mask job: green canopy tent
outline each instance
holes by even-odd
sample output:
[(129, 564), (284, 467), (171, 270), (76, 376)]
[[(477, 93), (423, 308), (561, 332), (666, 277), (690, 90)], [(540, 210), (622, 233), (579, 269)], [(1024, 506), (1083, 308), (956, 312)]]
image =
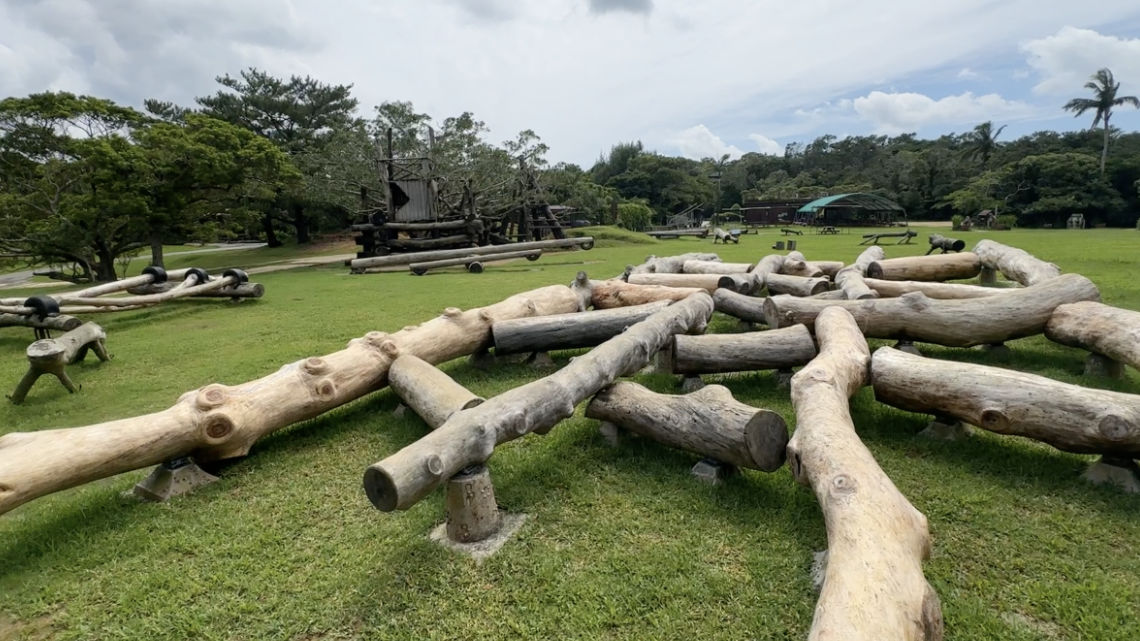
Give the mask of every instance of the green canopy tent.
[(906, 212), (900, 205), (884, 197), (868, 193), (847, 193), (819, 198), (804, 205), (797, 210), (794, 221), (798, 224), (822, 226), (863, 226), (892, 225), (906, 222)]

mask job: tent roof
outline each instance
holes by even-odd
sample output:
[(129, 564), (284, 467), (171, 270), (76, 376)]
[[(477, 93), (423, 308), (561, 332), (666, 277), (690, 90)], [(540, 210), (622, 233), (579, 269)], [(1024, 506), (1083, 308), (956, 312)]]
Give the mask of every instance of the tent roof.
[(889, 199), (871, 193), (847, 193), (820, 198), (812, 201), (799, 208), (797, 213), (814, 213), (827, 207), (859, 208), (877, 211), (884, 211), (905, 212), (903, 208)]

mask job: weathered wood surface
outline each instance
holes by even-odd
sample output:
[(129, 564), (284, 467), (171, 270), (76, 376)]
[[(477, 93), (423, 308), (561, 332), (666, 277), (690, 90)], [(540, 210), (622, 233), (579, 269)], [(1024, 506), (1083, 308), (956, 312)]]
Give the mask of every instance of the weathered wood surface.
[(998, 295), (1015, 290), (1011, 288), (983, 287), (975, 285), (921, 281), (897, 280), (884, 280), (869, 278), (865, 278), (864, 283), (881, 297), (888, 298), (897, 297), (914, 292), (920, 292), (930, 298), (941, 299), (955, 299), (974, 298)]
[[(432, 269), (436, 269), (461, 265), (468, 266), (479, 262), (479, 264), (524, 258), (531, 261), (537, 260), (544, 252), (540, 249), (533, 250), (513, 251), (504, 251), (503, 253), (478, 255), (411, 263), (407, 266), (413, 274), (421, 275)], [(501, 247), (510, 247), (510, 245), (505, 245)]]
[(590, 351), (576, 358), (555, 373), (492, 398), (477, 407), (454, 414), (447, 422), (421, 439), (367, 468), (364, 474), (364, 486), (370, 500), (380, 510), (408, 509), (441, 483), (469, 465), (486, 462), (498, 445), (536, 431), (546, 431), (573, 414), (575, 406), (621, 376), (633, 373), (644, 367), (674, 334), (703, 330), (713, 310), (712, 300), (706, 293), (700, 292), (665, 308)]
[(715, 291), (713, 295), (716, 311), (730, 315), (744, 321), (756, 323), (766, 323), (767, 319), (765, 315), (765, 299), (742, 294), (722, 288)]
[[(116, 293), (154, 284), (154, 276), (149, 274), (135, 276), (97, 285), (74, 292), (59, 294), (47, 295), (63, 305), (70, 297), (87, 298), (101, 296), (111, 293)], [(170, 288), (176, 286), (185, 276), (189, 268), (171, 270), (166, 272)], [(27, 297), (7, 298), (0, 299), (0, 306), (22, 306)], [(148, 291), (139, 293), (158, 293)]]
[(725, 289), (743, 294), (755, 296), (761, 294), (762, 286), (757, 285), (757, 281), (751, 274), (743, 273), (732, 273), (719, 276), (718, 289)]
[(707, 291), (699, 288), (683, 288), (654, 285), (643, 285), (631, 284), (619, 279), (599, 280), (587, 280), (583, 271), (579, 273), (578, 277), (572, 285), (594, 309), (607, 309), (644, 304), (664, 300), (682, 300), (695, 293)]
[(981, 263), (977, 255), (972, 252), (962, 252), (960, 253), (905, 257), (880, 260), (870, 263), (866, 272), (867, 277), (885, 280), (941, 281), (975, 278), (981, 272)]
[(1082, 348), (1140, 369), (1140, 312), (1123, 309), (1091, 301), (1061, 305), (1054, 310), (1045, 327), (1045, 334), (1049, 339), (1064, 345)]
[(803, 254), (798, 251), (791, 251), (785, 257), (777, 273), (783, 274), (813, 278), (824, 276), (822, 269), (808, 262)]
[[(246, 282), (194, 294), (194, 297), (213, 298), (262, 298), (266, 289), (261, 283)], [(127, 292), (133, 295), (145, 295), (160, 294), (171, 290), (180, 285), (180, 283), (169, 280), (162, 283), (153, 283), (130, 287)]]
[(1054, 278), (1062, 273), (1057, 265), (1043, 261), (1020, 249), (1004, 245), (988, 239), (978, 242), (974, 249), (973, 253), (977, 255), (982, 265), (988, 268), (999, 271), (1008, 279), (1026, 286)]
[(682, 266), (682, 273), (691, 274), (723, 274), (746, 273), (750, 271), (755, 265), (751, 263), (727, 262), (705, 260), (686, 260)]
[(432, 430), (441, 425), (455, 412), (471, 408), (482, 403), (484, 399), (465, 388), (449, 376), (430, 363), (412, 354), (405, 353), (398, 356), (391, 363), (388, 374), (388, 385)]
[(839, 270), (843, 268), (846, 265), (841, 261), (807, 261), (809, 268), (822, 272), (823, 275), (831, 279), (834, 279)]
[(241, 282), (234, 276), (225, 276), (211, 279), (206, 282), (200, 282), (196, 274), (191, 273), (186, 275), (183, 281), (165, 291), (143, 295), (85, 297), (69, 296), (62, 302), (70, 306), (111, 307), (128, 307), (135, 308), (151, 306), (177, 299), (204, 295), (236, 286)]
[(720, 258), (716, 253), (696, 252), (689, 252), (680, 255), (661, 257), (651, 255), (641, 264), (634, 266), (629, 270), (629, 274), (654, 273), (682, 273), (685, 262), (693, 260), (709, 262), (710, 261), (719, 262)]
[(657, 238), (676, 238), (682, 236), (693, 236), (703, 238), (707, 237), (709, 233), (709, 228), (694, 228), (692, 229), (683, 229), (659, 230), (644, 232), (648, 235)]
[(406, 265), (411, 263), (479, 255), (496, 254), (511, 251), (580, 247), (584, 249), (591, 249), (595, 243), (593, 237), (584, 237), (503, 244), (455, 249), (427, 251), (354, 259), (349, 264), (353, 271), (361, 271), (371, 268)]
[(492, 327), (493, 341), (496, 354), (505, 354), (591, 347), (600, 344), (669, 305), (672, 301), (663, 300), (640, 305), (529, 318), (509, 319), (496, 322)]
[(718, 241), (724, 244), (731, 242), (738, 244), (739, 242), (739, 238), (720, 228), (716, 228), (712, 230), (714, 237), (714, 244)]
[(94, 323), (88, 322), (55, 338), (37, 340), (28, 346), (26, 352), (29, 368), (9, 398), (15, 404), (23, 403), (30, 389), (43, 374), (53, 374), (68, 391), (74, 393), (77, 388), (66, 373), (66, 365), (82, 360), (89, 350), (93, 350), (101, 361), (108, 361), (109, 357), (104, 342), (106, 335), (102, 327)]
[(638, 273), (630, 274), (628, 280), (629, 284), (644, 285), (654, 285), (678, 288), (694, 288), (703, 289), (711, 293), (721, 287), (733, 282), (732, 280), (721, 282), (722, 274), (701, 274), (659, 273)]
[(13, 326), (28, 327), (39, 329), (49, 329), (63, 331), (69, 331), (80, 326), (84, 322), (73, 316), (63, 314), (41, 318), (27, 315), (26, 308), (21, 306), (16, 313), (10, 312), (0, 313), (0, 327), (9, 327)]
[(869, 288), (864, 281), (868, 266), (874, 262), (884, 260), (885, 252), (882, 247), (876, 245), (868, 248), (859, 255), (855, 262), (840, 269), (834, 279), (837, 288), (842, 291), (848, 300), (858, 300), (869, 299), (877, 297), (877, 293)]
[(827, 278), (819, 277), (807, 277), (782, 274), (769, 274), (765, 281), (769, 294), (787, 294), (795, 296), (812, 296), (829, 290), (831, 283)]
[(869, 349), (852, 316), (840, 307), (830, 307), (820, 315), (817, 330), (821, 353), (791, 379), (791, 396), (796, 415), (796, 430), (788, 445), (788, 463), (796, 480), (813, 488), (824, 516), (828, 539), (827, 566), (809, 637), (813, 641), (862, 641), (911, 640), (938, 641), (943, 638), (943, 623), (939, 598), (922, 573), (922, 562), (930, 556), (931, 540), (926, 517), (910, 503), (886, 475), (854, 431), (848, 400), (868, 379)]
[(959, 252), (965, 249), (965, 241), (960, 240), (943, 236), (939, 234), (932, 234), (927, 238), (931, 248), (927, 252), (928, 255), (936, 250), (940, 250), (943, 254), (951, 251), (955, 252)]
[(763, 303), (765, 320), (770, 327), (777, 328), (802, 323), (812, 328), (818, 315), (827, 307), (838, 306), (851, 312), (866, 337), (914, 340), (958, 347), (997, 343), (1041, 333), (1054, 310), (1062, 304), (1099, 299), (1099, 292), (1091, 281), (1077, 274), (1066, 274), (1034, 286), (1010, 290), (998, 296), (952, 300), (932, 299), (917, 291), (897, 298), (882, 298), (857, 301), (839, 301), (795, 297), (783, 295), (768, 298)]
[(173, 407), (152, 414), (81, 427), (0, 435), (0, 514), (35, 498), (80, 484), (191, 454), (203, 462), (245, 455), (256, 440), (279, 429), (316, 416), (385, 386), (391, 362), (402, 353), (413, 354), (430, 363), (441, 363), (488, 347), (493, 323), (499, 319), (568, 312), (580, 309), (580, 295), (567, 286), (551, 286), (518, 294), (490, 306), (464, 311), (450, 307), (440, 316), (394, 333), (372, 332), (351, 341), (345, 349), (327, 355), (294, 362), (265, 377), (239, 385), (212, 384), (182, 395)]
[(1140, 396), (1073, 385), (1022, 372), (983, 365), (924, 358), (884, 346), (875, 352), (872, 367), (872, 377), (877, 400), (904, 410), (950, 416), (996, 433), (1029, 437), (1068, 452), (1105, 454), (1125, 458), (1140, 458)]
[(816, 346), (811, 334), (803, 324), (781, 329), (727, 334), (679, 335), (674, 338), (671, 355), (673, 373), (690, 375), (744, 371), (789, 369), (807, 364), (817, 354)]
[(606, 421), (671, 447), (685, 450), (742, 468), (771, 472), (780, 468), (785, 460), (788, 437), (787, 426), (781, 415), (770, 410), (753, 407), (737, 401), (725, 386), (709, 385), (697, 391), (684, 395), (658, 394), (636, 383), (623, 381), (615, 383), (599, 391), (586, 407), (585, 417)]
[(752, 280), (752, 285), (749, 291), (739, 290), (742, 293), (757, 294), (761, 292), (766, 285), (767, 279), (769, 275), (779, 273), (786, 259), (785, 255), (771, 254), (765, 256), (757, 262), (748, 275)]

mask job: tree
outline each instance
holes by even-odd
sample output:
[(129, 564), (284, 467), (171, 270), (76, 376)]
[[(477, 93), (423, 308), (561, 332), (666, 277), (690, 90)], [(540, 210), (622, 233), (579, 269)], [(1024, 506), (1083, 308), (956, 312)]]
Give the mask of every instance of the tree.
[(1113, 108), (1118, 106), (1129, 105), (1140, 109), (1140, 100), (1135, 96), (1117, 96), (1120, 83), (1115, 81), (1112, 72), (1107, 68), (1102, 68), (1092, 75), (1090, 81), (1083, 86), (1093, 92), (1095, 98), (1074, 98), (1064, 105), (1064, 110), (1074, 112), (1074, 117), (1078, 117), (1090, 110), (1094, 110), (1095, 114), (1092, 129), (1096, 128), (1098, 124), (1103, 123), (1103, 140), (1100, 164), (1100, 173), (1104, 176), (1110, 138), (1110, 120)]
[(994, 131), (992, 121), (987, 121), (976, 126), (972, 132), (966, 135), (966, 145), (965, 152), (966, 156), (973, 160), (979, 160), (983, 169), (988, 168), (991, 155), (998, 146), (997, 139), (1005, 128), (1005, 124)]

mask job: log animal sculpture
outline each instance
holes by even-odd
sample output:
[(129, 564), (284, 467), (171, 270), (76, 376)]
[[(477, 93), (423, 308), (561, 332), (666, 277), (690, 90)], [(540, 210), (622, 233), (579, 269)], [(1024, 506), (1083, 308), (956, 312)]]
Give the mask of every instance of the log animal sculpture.
[(851, 418), (848, 399), (868, 381), (869, 349), (852, 316), (840, 307), (830, 307), (820, 314), (817, 325), (820, 354), (792, 378), (791, 395), (797, 418), (795, 432), (788, 445), (788, 462), (796, 481), (812, 487), (824, 516), (828, 541), (826, 569), (809, 636), (812, 641), (866, 641), (907, 640), (940, 641), (943, 637), (943, 623), (939, 598), (922, 573), (922, 562), (930, 556), (931, 544), (927, 520), (893, 484), (858, 437)]
[(954, 252), (961, 252), (965, 247), (965, 241), (960, 240), (943, 236), (939, 234), (931, 234), (928, 239), (931, 248), (926, 252), (927, 256), (936, 250), (941, 250), (941, 253)]
[(673, 301), (658, 301), (635, 306), (528, 318), (509, 319), (495, 322), (492, 328), (493, 341), (496, 354), (507, 354), (593, 347), (611, 338), (669, 305)]
[(739, 235), (734, 235), (720, 228), (713, 229), (714, 241), (715, 245), (718, 241), (724, 244), (731, 243), (739, 244)]
[(1057, 265), (1043, 261), (1020, 249), (1011, 247), (989, 240), (978, 241), (973, 252), (978, 258), (984, 268), (982, 276), (983, 282), (992, 282), (996, 272), (1001, 272), (1006, 278), (1027, 286), (1051, 279), (1062, 273)]
[(689, 375), (761, 370), (784, 370), (804, 365), (817, 355), (815, 343), (805, 325), (795, 325), (784, 329), (726, 334), (680, 335), (675, 337), (670, 355), (673, 373)]
[(975, 278), (981, 272), (981, 263), (977, 255), (971, 252), (962, 252), (953, 254), (944, 254), (896, 258), (874, 261), (867, 268), (866, 275), (872, 278), (889, 280), (942, 281)]
[(917, 291), (897, 298), (885, 298), (856, 301), (841, 301), (794, 297), (785, 295), (768, 298), (763, 303), (766, 322), (773, 329), (801, 323), (813, 327), (817, 316), (827, 307), (839, 306), (849, 311), (867, 337), (920, 341), (955, 347), (993, 344), (1041, 333), (1054, 310), (1062, 304), (1099, 299), (1099, 292), (1094, 284), (1086, 278), (1077, 274), (1066, 274), (1030, 287), (1014, 289), (998, 296), (953, 300), (931, 299)]
[(1046, 338), (1064, 345), (1079, 347), (1140, 369), (1140, 312), (1122, 309), (1091, 301), (1059, 305), (1053, 312), (1045, 327)]
[(837, 289), (843, 292), (845, 298), (849, 300), (863, 300), (877, 297), (877, 293), (869, 288), (864, 282), (864, 278), (870, 265), (874, 262), (884, 260), (885, 254), (883, 248), (876, 245), (868, 248), (861, 253), (855, 262), (838, 270), (834, 279)]
[(497, 445), (536, 431), (546, 431), (573, 414), (575, 406), (621, 376), (631, 374), (646, 365), (674, 334), (703, 330), (713, 310), (712, 297), (700, 292), (665, 308), (583, 355), (576, 358), (555, 373), (492, 398), (477, 407), (456, 413), (442, 425), (421, 439), (367, 468), (363, 481), (369, 500), (380, 510), (408, 509), (441, 483), (466, 467), (487, 461)]
[(389, 334), (374, 331), (350, 342), (346, 348), (328, 355), (296, 361), (265, 377), (239, 385), (212, 384), (182, 395), (174, 407), (151, 414), (82, 427), (0, 435), (0, 514), (42, 495), (190, 454), (203, 462), (245, 455), (255, 441), (279, 429), (316, 416), (385, 386), (391, 362), (401, 354), (413, 354), (430, 363), (440, 363), (488, 347), (494, 320), (581, 310), (581, 294), (565, 286), (549, 286), (515, 295), (493, 305), (464, 311), (451, 307), (432, 320)]
[(28, 369), (9, 398), (16, 405), (24, 401), (28, 392), (37, 380), (44, 374), (53, 374), (70, 393), (77, 392), (77, 387), (66, 373), (66, 366), (84, 359), (89, 350), (93, 350), (102, 362), (110, 359), (104, 343), (106, 336), (104, 330), (95, 323), (87, 322), (55, 338), (36, 340), (27, 349)]
[(930, 359), (884, 346), (876, 351), (872, 363), (872, 377), (876, 400), (907, 411), (946, 415), (996, 433), (1023, 436), (1047, 443), (1063, 451), (1132, 459), (1140, 458), (1140, 396), (1073, 385), (1018, 371), (976, 364)]
[(737, 401), (725, 386), (711, 385), (685, 395), (658, 394), (634, 382), (617, 382), (599, 391), (586, 407), (585, 417), (608, 422), (671, 447), (685, 450), (737, 467), (771, 472), (780, 468), (784, 463), (788, 438), (787, 426), (781, 415), (770, 410), (756, 408)]

